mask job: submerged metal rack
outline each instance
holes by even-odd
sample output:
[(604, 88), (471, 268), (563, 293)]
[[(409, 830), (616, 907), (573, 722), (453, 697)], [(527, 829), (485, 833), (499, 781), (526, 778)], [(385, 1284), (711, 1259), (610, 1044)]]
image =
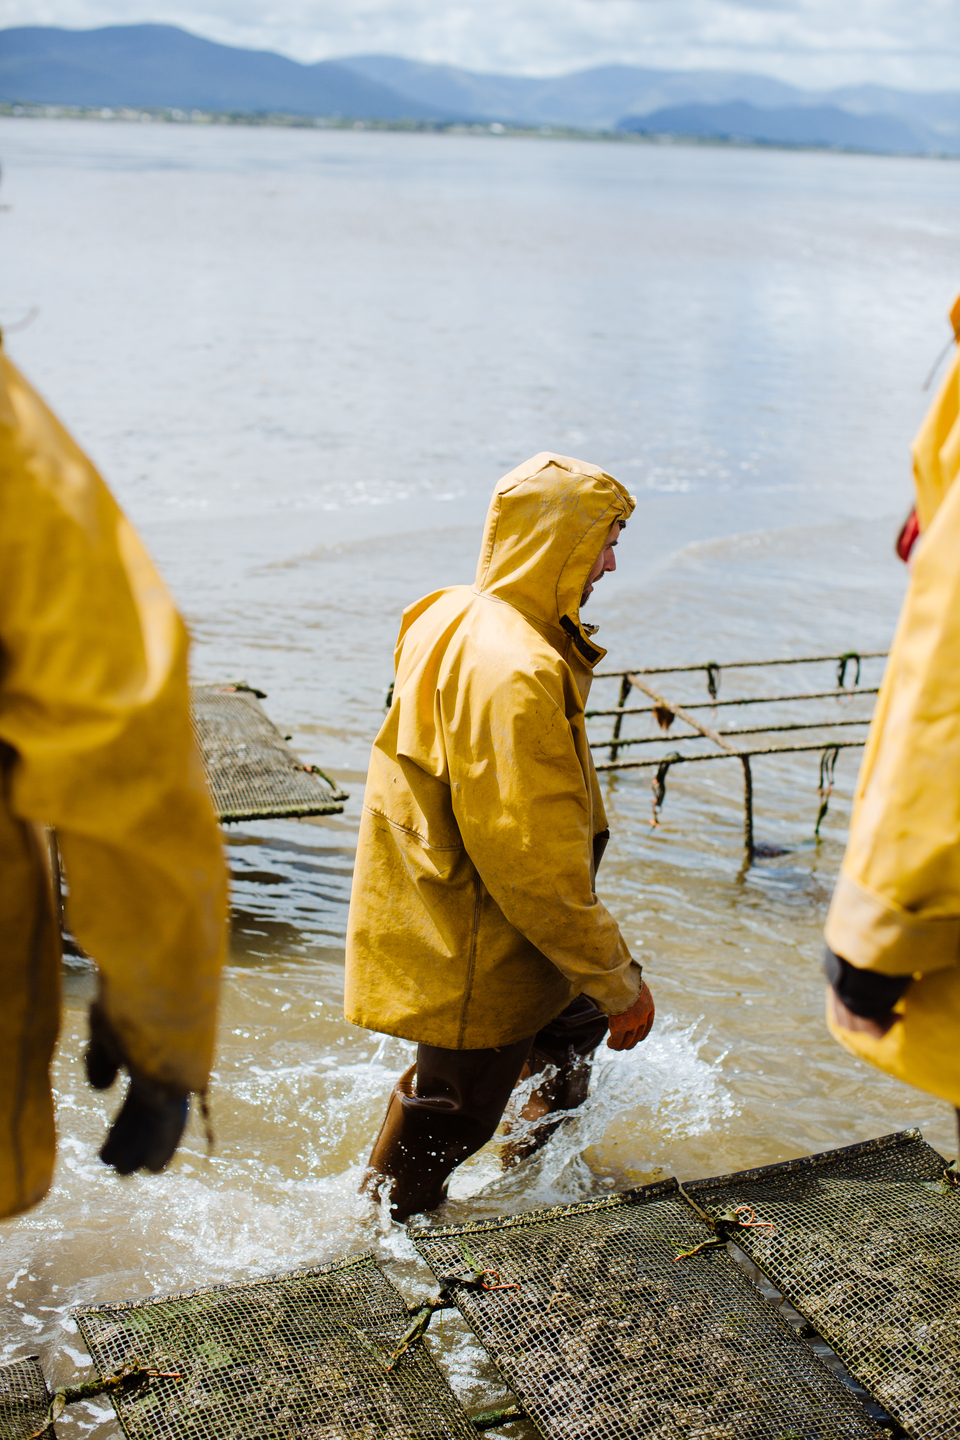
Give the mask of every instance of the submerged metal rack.
[(73, 1312), (96, 1367), (104, 1377), (132, 1364), (163, 1373), (143, 1393), (116, 1397), (114, 1404), (123, 1433), (131, 1440), (258, 1440), (279, 1436), (287, 1440), (450, 1440), (475, 1440), (477, 1430), (418, 1339), (389, 1361), (410, 1322), (410, 1313), (402, 1298), (369, 1257), (361, 1257), (325, 1267), (130, 1304), (84, 1307)]
[(37, 1355), (30, 1356), (0, 1365), (0, 1440), (30, 1440), (42, 1430), (46, 1440), (55, 1440), (55, 1432), (52, 1425), (47, 1425), (47, 1412), (51, 1399)]
[(782, 1164), (685, 1185), (690, 1199), (712, 1217), (741, 1205), (751, 1206), (760, 1224), (737, 1232), (736, 1243), (831, 1346), (851, 1373), (916, 1440), (956, 1440), (960, 1435), (960, 1206), (941, 1157), (914, 1130)]
[(304, 764), (292, 750), (258, 703), (265, 695), (242, 682), (191, 686), (191, 715), (214, 807), (221, 822), (271, 818), (297, 818), (341, 813), (346, 795), (316, 766)]
[[(839, 751), (863, 747), (879, 685), (860, 685), (863, 662), (885, 659), (887, 652), (846, 652), (839, 654), (719, 663), (711, 661), (693, 665), (637, 668), (633, 670), (597, 672), (595, 682), (619, 680), (619, 693), (615, 706), (586, 710), (586, 720), (612, 719), (611, 734), (601, 739), (592, 725), (590, 748), (607, 756), (597, 762), (598, 773), (654, 769), (652, 821), (656, 824), (665, 797), (668, 772), (677, 765), (739, 759), (743, 775), (745, 856), (749, 862), (760, 849), (754, 839), (752, 759), (760, 756), (819, 753), (819, 808), (815, 835), (826, 813)], [(798, 691), (795, 683), (784, 690), (720, 698), (721, 678), (729, 671), (767, 671), (791, 666), (833, 666), (834, 685)], [(670, 697), (650, 683), (650, 676), (702, 676), (706, 680), (707, 700)], [(733, 710), (752, 723), (729, 725), (708, 724), (703, 711), (714, 721), (718, 710)], [(644, 735), (624, 733), (624, 721), (645, 716), (658, 727)], [(650, 702), (636, 705), (627, 703), (636, 689)], [(832, 712), (822, 703), (811, 717), (809, 703), (834, 701)], [(685, 729), (668, 735), (676, 721)], [(858, 702), (870, 696), (869, 710)], [(760, 719), (751, 707), (764, 707)], [(851, 704), (864, 713), (849, 714)], [(848, 707), (846, 713), (837, 713), (837, 705)]]
[[(879, 1430), (853, 1395), (823, 1364), (756, 1289), (723, 1246), (684, 1255), (716, 1237), (685, 1201), (675, 1179), (613, 1197), (479, 1224), (414, 1232), (413, 1243), (438, 1277), (445, 1279), (457, 1304), (544, 1440), (608, 1440), (633, 1435), (668, 1440), (695, 1437), (713, 1440), (876, 1440)], [(479, 1276), (487, 1276), (491, 1289), (476, 1285)]]

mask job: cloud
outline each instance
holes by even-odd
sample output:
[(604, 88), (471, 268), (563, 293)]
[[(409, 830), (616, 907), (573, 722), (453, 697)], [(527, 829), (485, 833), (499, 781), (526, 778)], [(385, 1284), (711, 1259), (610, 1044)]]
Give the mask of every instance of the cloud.
[(602, 63), (629, 63), (659, 68), (743, 69), (814, 88), (869, 81), (919, 89), (957, 89), (960, 57), (960, 5), (954, 0), (813, 0), (440, 0), (203, 0), (189, 6), (182, 0), (0, 0), (0, 25), (53, 24), (76, 28), (151, 20), (172, 23), (225, 43), (276, 50), (304, 61), (361, 53), (387, 53), (479, 69), (531, 74), (555, 74)]

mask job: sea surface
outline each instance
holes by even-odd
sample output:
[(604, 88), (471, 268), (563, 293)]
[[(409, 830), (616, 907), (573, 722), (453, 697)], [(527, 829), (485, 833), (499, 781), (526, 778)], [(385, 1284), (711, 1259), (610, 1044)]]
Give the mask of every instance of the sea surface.
[[(413, 1047), (347, 1026), (341, 1008), (344, 929), (367, 754), (381, 718), (401, 610), (425, 592), (472, 579), (488, 495), (499, 476), (541, 449), (600, 463), (638, 495), (637, 512), (590, 607), (610, 669), (886, 650), (907, 578), (891, 547), (911, 500), (909, 443), (928, 401), (920, 386), (949, 332), (944, 317), (960, 285), (960, 172), (952, 162), (815, 153), (489, 137), (0, 119), (0, 317), (9, 350), (95, 460), (147, 541), (190, 623), (197, 679), (245, 679), (269, 693), (265, 707), (304, 758), (334, 773), (351, 795), (342, 815), (319, 823), (267, 822), (227, 830), (235, 919), (212, 1098), (217, 1147), (209, 1158), (198, 1124), (167, 1174), (119, 1180), (95, 1156), (118, 1097), (93, 1095), (80, 1073), (91, 976), (70, 973), (55, 1076), (61, 1151), (54, 1190), (33, 1213), (0, 1227), (0, 1347), (5, 1358), (38, 1351), (57, 1385), (90, 1375), (70, 1306), (205, 1286), (372, 1250), (410, 1299), (434, 1289), (403, 1232), (355, 1191), (390, 1088)], [(457, 1173), (443, 1218), (458, 1221), (571, 1200), (670, 1173), (686, 1178), (772, 1162), (918, 1124), (946, 1154), (957, 1148), (948, 1107), (867, 1069), (833, 1044), (822, 1023), (821, 926), (842, 853), (858, 751), (841, 751), (829, 811), (815, 842), (819, 754), (754, 761), (757, 840), (780, 853), (743, 865), (740, 768), (735, 761), (671, 771), (659, 826), (652, 828), (649, 769), (605, 779), (613, 839), (598, 882), (658, 998), (655, 1032), (632, 1054), (600, 1053), (590, 1100), (537, 1158), (502, 1175), (496, 1141)], [(470, 1406), (496, 1398), (496, 1383), (468, 1334), (446, 1322), (442, 1363)], [(773, 672), (722, 670), (720, 696), (833, 687), (832, 665)], [(73, 1407), (57, 1429), (64, 1438), (117, 1433), (106, 1401)], [(703, 673), (656, 681), (673, 699), (707, 700)], [(616, 680), (595, 685), (597, 707), (616, 703)]]

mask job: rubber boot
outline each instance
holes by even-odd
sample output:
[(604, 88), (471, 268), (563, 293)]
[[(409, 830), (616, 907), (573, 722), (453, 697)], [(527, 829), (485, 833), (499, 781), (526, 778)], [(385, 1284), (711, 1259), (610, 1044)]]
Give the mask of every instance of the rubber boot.
[(439, 1110), (417, 1097), (415, 1089), (416, 1067), (414, 1063), (396, 1082), (360, 1188), (362, 1192), (381, 1192), (389, 1184), (390, 1212), (394, 1221), (403, 1222), (411, 1215), (436, 1209), (446, 1200), (446, 1182), (453, 1169), (483, 1144), (489, 1136), (464, 1117)]
[(582, 1057), (569, 1048), (566, 1058), (557, 1058), (534, 1047), (517, 1083), (545, 1072), (544, 1079), (535, 1087), (522, 1107), (507, 1118), (504, 1130), (508, 1136), (522, 1125), (523, 1133), (507, 1143), (501, 1153), (501, 1163), (504, 1170), (511, 1168), (542, 1148), (554, 1132), (563, 1122), (563, 1116), (551, 1121), (546, 1118), (552, 1114), (578, 1108), (587, 1099), (591, 1070), (592, 1053)]

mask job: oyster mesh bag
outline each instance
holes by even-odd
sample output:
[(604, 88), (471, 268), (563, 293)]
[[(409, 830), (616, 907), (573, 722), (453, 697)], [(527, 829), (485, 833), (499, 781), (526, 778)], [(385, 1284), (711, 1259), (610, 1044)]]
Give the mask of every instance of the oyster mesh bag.
[(214, 685), (191, 686), (191, 716), (215, 810), (220, 821), (322, 815), (342, 812), (344, 795), (299, 761), (250, 691)]
[(874, 1440), (880, 1432), (851, 1392), (827, 1369), (753, 1285), (722, 1245), (677, 1260), (677, 1255), (716, 1237), (682, 1198), (675, 1179), (618, 1196), (492, 1222), (415, 1232), (413, 1243), (441, 1281), (449, 1281), (455, 1301), (535, 1425), (547, 1440), (603, 1440), (633, 1436), (666, 1440)]
[[(44, 1426), (50, 1398), (38, 1357), (29, 1356), (0, 1366), (0, 1440), (27, 1440)], [(45, 1430), (45, 1440), (49, 1440), (56, 1434), (51, 1426)]]
[(852, 1374), (916, 1440), (953, 1440), (960, 1435), (960, 1204), (945, 1175), (945, 1160), (913, 1130), (795, 1161), (686, 1185), (685, 1190), (704, 1212), (714, 1217), (748, 1204), (762, 1224), (737, 1232), (735, 1241), (825, 1339)]
[(367, 1256), (336, 1265), (136, 1303), (81, 1308), (72, 1312), (97, 1368), (104, 1378), (134, 1363), (160, 1373), (144, 1392), (117, 1396), (113, 1404), (128, 1440), (267, 1440), (267, 1436), (291, 1440), (445, 1440), (477, 1434), (420, 1341), (411, 1343), (388, 1374), (386, 1366), (410, 1322), (410, 1313), (399, 1294)]

